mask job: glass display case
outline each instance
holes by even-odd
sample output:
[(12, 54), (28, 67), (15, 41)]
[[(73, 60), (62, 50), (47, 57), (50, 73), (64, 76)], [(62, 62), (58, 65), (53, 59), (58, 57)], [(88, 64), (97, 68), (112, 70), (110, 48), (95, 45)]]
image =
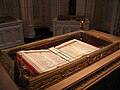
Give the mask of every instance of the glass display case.
[[(38, 41), (26, 44), (11, 48), (2, 50), (0, 56), (1, 54), (1, 61), (6, 70), (18, 86), (22, 89), (38, 89), (55, 90), (66, 89), (64, 90), (73, 89), (86, 89), (90, 87), (94, 84), (96, 83), (103, 78), (104, 78), (110, 73), (117, 69), (120, 65), (120, 38), (109, 34), (104, 33), (99, 31), (93, 30), (86, 31), (80, 30), (81, 31), (77, 31), (61, 35), (53, 37)], [(71, 39), (76, 39), (83, 42), (96, 47), (100, 48), (98, 50), (88, 54), (84, 55), (81, 57), (77, 58), (69, 63), (63, 65), (46, 72), (39, 74), (31, 75), (27, 72), (29, 72), (27, 68), (25, 68), (22, 62), (18, 61), (16, 52), (23, 50), (27, 51), (31, 50), (35, 50), (46, 49), (57, 46), (70, 40), (73, 40)]]

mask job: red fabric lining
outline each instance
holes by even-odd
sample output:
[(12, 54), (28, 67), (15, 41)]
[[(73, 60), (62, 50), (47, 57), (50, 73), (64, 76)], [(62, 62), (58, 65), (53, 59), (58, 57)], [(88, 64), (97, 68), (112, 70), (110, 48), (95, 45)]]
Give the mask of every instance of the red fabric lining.
[[(36, 74), (40, 74), (35, 68), (22, 57), (22, 62), (23, 60), (22, 65), (26, 66), (26, 67), (30, 73), (31, 76), (32, 74), (32, 76)], [(18, 60), (19, 62), (21, 57), (19, 54), (19, 53), (17, 53), (18, 57), (17, 56)]]

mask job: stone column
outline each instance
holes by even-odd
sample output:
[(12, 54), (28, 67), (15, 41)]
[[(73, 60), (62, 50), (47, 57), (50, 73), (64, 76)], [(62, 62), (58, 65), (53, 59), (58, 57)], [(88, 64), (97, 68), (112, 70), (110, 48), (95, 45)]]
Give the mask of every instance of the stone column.
[(120, 1), (119, 0), (115, 0), (114, 2), (112, 14), (112, 18), (110, 28), (110, 34), (116, 34), (117, 30), (118, 32), (117, 28), (119, 25), (118, 26), (119, 22), (118, 20), (119, 20), (120, 11), (119, 8), (120, 10), (119, 5)]
[[(52, 23), (53, 23), (53, 19), (59, 15), (60, 15), (60, 0), (50, 0), (50, 19), (51, 23)], [(50, 29), (50, 31), (53, 31), (53, 25), (51, 24)]]
[(53, 18), (57, 17), (60, 13), (60, 0), (52, 0), (50, 1), (51, 5), (50, 4), (51, 8), (51, 20), (53, 20)]
[(6, 16), (6, 11), (5, 6), (5, 2), (2, 1), (4, 0), (0, 0), (0, 17)]
[(88, 18), (90, 22), (90, 26), (94, 25), (93, 24), (94, 10), (95, 4), (95, 0), (75, 0), (77, 1), (76, 6), (76, 15), (79, 15), (84, 16)]
[(34, 26), (33, 17), (33, 9), (32, 0), (20, 0), (21, 13), (21, 17), (23, 21), (24, 37), (27, 38), (34, 38), (35, 36)]
[(59, 0), (59, 14), (62, 15), (69, 15), (69, 0)]
[(86, 0), (76, 0), (76, 15), (85, 16), (85, 10)]
[(88, 17), (90, 21), (90, 25), (92, 28), (93, 24), (94, 14), (95, 3), (95, 0), (86, 0), (85, 7), (85, 17)]

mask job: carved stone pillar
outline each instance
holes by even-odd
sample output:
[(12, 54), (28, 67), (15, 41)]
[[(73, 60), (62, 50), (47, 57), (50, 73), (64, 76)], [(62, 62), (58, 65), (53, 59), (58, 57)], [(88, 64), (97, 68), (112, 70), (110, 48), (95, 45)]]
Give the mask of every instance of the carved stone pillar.
[(69, 0), (59, 0), (59, 15), (69, 15)]
[(85, 16), (85, 6), (86, 0), (76, 0), (76, 15)]
[[(54, 23), (52, 21), (52, 20), (59, 15), (60, 15), (60, 0), (50, 0), (50, 8), (51, 6), (50, 10), (51, 8), (50, 19), (51, 23)], [(53, 31), (53, 25), (51, 24), (50, 29), (50, 31)]]
[(90, 22), (90, 26), (92, 26), (93, 22), (94, 13), (95, 1), (96, 0), (77, 0), (76, 7), (76, 15), (79, 15), (84, 16), (88, 18), (89, 18)]
[(51, 0), (51, 20), (53, 20), (53, 18), (57, 17), (60, 13), (60, 0)]
[(0, 17), (6, 16), (5, 8), (3, 0), (0, 0)]
[(25, 38), (34, 38), (35, 34), (34, 28), (33, 15), (33, 9), (32, 0), (20, 0), (21, 12), (21, 17), (23, 21), (24, 35)]
[[(50, 23), (53, 23), (53, 19), (56, 19), (54, 18), (60, 15), (68, 15), (69, 13), (69, 0), (50, 0), (50, 5), (51, 13), (50, 11), (51, 15), (50, 13), (51, 21), (52, 22)], [(51, 25), (51, 27), (50, 31), (53, 31), (52, 26), (53, 28), (52, 24)]]
[(59, 15), (68, 15), (69, 13), (69, 0), (50, 0), (50, 4), (51, 8), (50, 6), (51, 10), (51, 20), (52, 20)]
[(90, 26), (92, 27), (93, 25), (94, 13), (95, 4), (95, 0), (86, 0), (85, 5), (85, 17), (89, 18), (90, 22)]
[(120, 5), (120, 1), (119, 0), (115, 0), (113, 5), (112, 18), (110, 28), (110, 34), (116, 34), (118, 30), (119, 22), (120, 10), (119, 11), (120, 8), (119, 3)]

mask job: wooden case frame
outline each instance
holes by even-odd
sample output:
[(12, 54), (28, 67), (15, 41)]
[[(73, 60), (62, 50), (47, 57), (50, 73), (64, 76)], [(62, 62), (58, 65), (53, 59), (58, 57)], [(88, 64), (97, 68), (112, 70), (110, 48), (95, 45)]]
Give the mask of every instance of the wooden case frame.
[[(116, 69), (119, 68), (120, 64), (120, 38), (115, 36), (94, 30), (85, 31), (81, 30), (79, 31), (73, 32), (58, 36), (42, 40), (30, 43), (15, 47), (7, 49), (2, 50), (0, 56), (1, 54), (1, 59), (2, 63), (11, 77), (14, 79), (19, 77), (20, 82), (19, 82), (23, 87), (20, 88), (33, 89), (45, 89), (49, 90), (69, 89), (85, 89), (89, 87)], [(44, 73), (40, 75), (34, 76), (35, 77), (25, 75), (24, 72), (20, 75), (18, 76), (16, 70), (17, 72), (17, 67), (19, 67), (15, 59), (16, 55), (14, 58), (13, 55), (16, 51), (23, 50), (35, 49), (48, 48), (54, 46), (55, 46), (69, 40), (73, 39), (74, 38), (79, 39), (83, 41), (99, 47), (102, 48), (90, 54), (84, 56), (72, 62), (57, 68), (48, 72)], [(22, 71), (23, 71), (22, 67), (21, 70)]]

